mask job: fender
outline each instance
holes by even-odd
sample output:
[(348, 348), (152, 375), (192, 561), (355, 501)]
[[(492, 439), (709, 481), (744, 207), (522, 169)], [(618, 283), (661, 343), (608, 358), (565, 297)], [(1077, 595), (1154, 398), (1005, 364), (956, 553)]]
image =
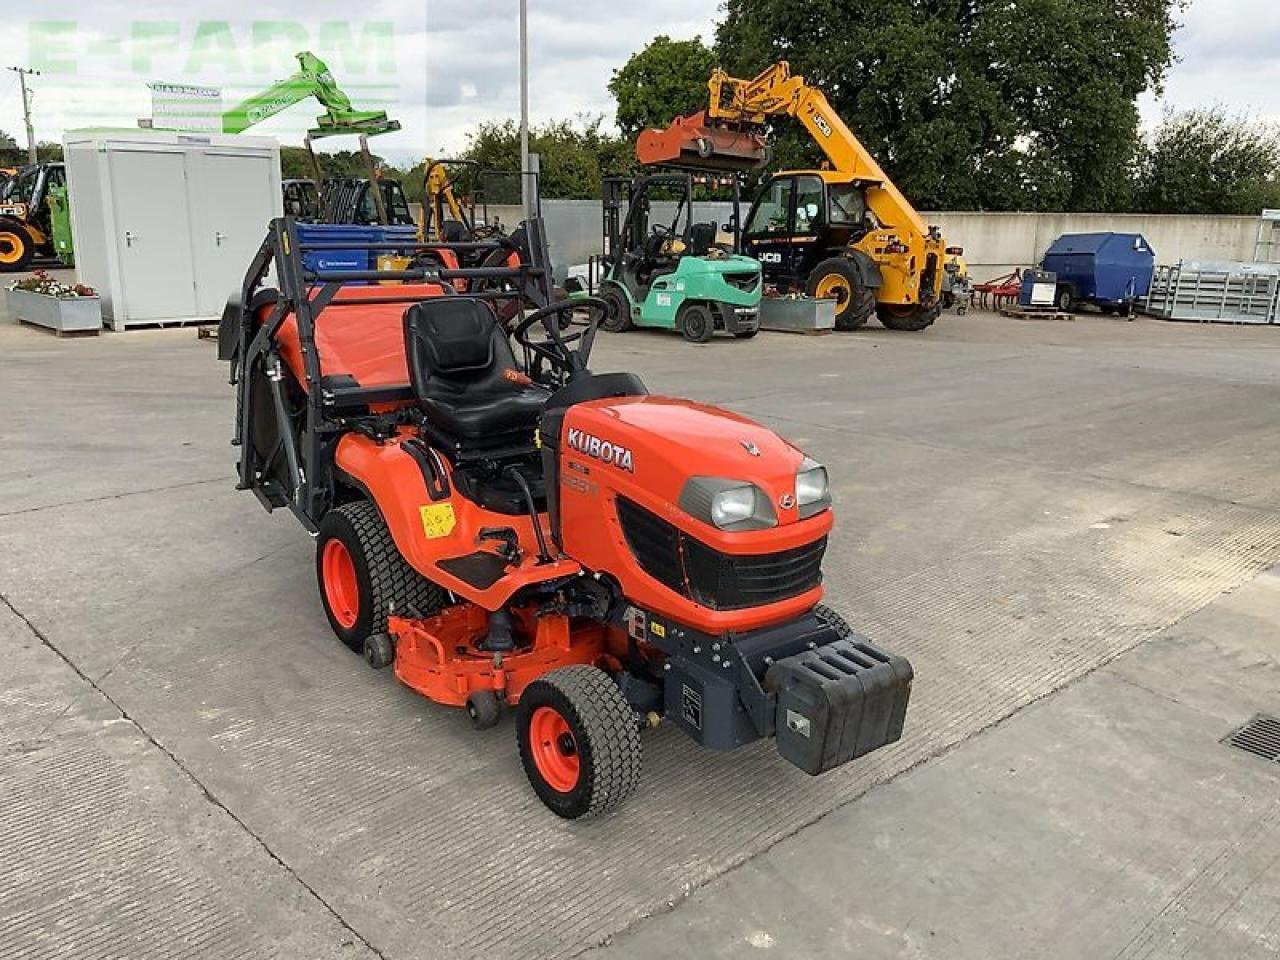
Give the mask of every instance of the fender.
[(848, 259), (858, 272), (863, 288), (879, 290), (883, 284), (883, 277), (879, 266), (868, 254), (861, 250), (849, 247), (839, 249), (838, 254)]
[[(495, 542), (481, 537), (482, 530), (493, 523), (493, 515), (461, 495), (449, 478), (434, 478), (441, 483), (433, 492), (420, 460), (403, 447), (407, 437), (380, 444), (363, 435), (348, 433), (338, 442), (334, 464), (357, 487), (365, 491), (380, 510), (400, 554), (424, 577), (461, 597), (491, 611), (504, 607), (518, 591), (530, 585), (576, 575), (583, 569), (577, 562), (565, 558), (539, 565), (536, 536), (529, 516), (517, 515), (503, 517), (504, 526), (514, 529), (522, 555), (518, 564), (508, 566), (500, 580), (485, 585), (469, 582), (445, 567), (453, 560), (493, 552)], [(433, 461), (451, 476), (447, 459), (441, 456)]]

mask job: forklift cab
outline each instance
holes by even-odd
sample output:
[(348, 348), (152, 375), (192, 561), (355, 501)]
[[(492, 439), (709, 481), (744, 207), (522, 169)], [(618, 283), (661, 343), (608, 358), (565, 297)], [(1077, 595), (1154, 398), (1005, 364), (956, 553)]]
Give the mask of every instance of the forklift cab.
[[(657, 277), (674, 272), (681, 257), (688, 255), (705, 256), (711, 248), (708, 235), (714, 240), (715, 224), (692, 224), (692, 177), (687, 174), (660, 174), (632, 179), (616, 177), (606, 178), (604, 185), (604, 251), (611, 268), (609, 274), (625, 285), (634, 299), (644, 300)], [(653, 198), (667, 194), (674, 206), (671, 216), (653, 217)], [(695, 252), (694, 235), (701, 250)]]
[[(371, 225), (380, 223), (376, 199), (370, 187), (370, 180), (366, 178), (330, 178), (325, 181), (321, 189), (320, 202), (321, 219), (324, 223)], [(397, 180), (381, 179), (375, 182), (380, 186), (389, 224), (414, 226), (414, 220), (401, 184)]]
[(761, 263), (766, 283), (785, 289), (805, 286), (803, 280), (818, 262), (830, 256), (832, 251), (858, 241), (875, 225), (867, 206), (865, 193), (868, 181), (829, 181), (821, 172), (790, 172), (774, 176), (759, 190), (751, 208), (743, 234), (742, 251)]
[(303, 222), (312, 222), (318, 219), (320, 215), (319, 189), (315, 180), (304, 178), (284, 180), (282, 184), (283, 200), (283, 209), (285, 214)]

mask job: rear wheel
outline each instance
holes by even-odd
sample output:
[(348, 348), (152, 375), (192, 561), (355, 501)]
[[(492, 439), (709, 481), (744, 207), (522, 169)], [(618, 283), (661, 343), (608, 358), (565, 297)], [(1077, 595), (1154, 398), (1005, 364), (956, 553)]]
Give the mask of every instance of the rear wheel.
[(805, 290), (809, 297), (835, 300), (835, 328), (841, 331), (855, 330), (863, 326), (874, 312), (876, 303), (874, 290), (863, 286), (858, 270), (847, 258), (833, 257), (818, 264), (810, 274)]
[(627, 296), (616, 284), (608, 284), (602, 287), (601, 298), (606, 303), (606, 310), (599, 323), (600, 327), (609, 332), (624, 332), (632, 329), (631, 306)]
[(879, 304), (876, 309), (877, 316), (886, 328), (897, 331), (918, 332), (932, 325), (941, 312), (940, 304), (929, 307), (907, 304)]
[(715, 324), (714, 318), (709, 308), (704, 305), (695, 303), (687, 303), (681, 307), (677, 319), (677, 325), (685, 339), (694, 343), (704, 343), (710, 340), (714, 332)]
[(34, 243), (29, 233), (20, 223), (0, 223), (0, 272), (16, 272), (26, 270), (34, 256)]
[(317, 541), (316, 563), (317, 577), (323, 605), (331, 626), (338, 638), (352, 650), (363, 653), (366, 639), (386, 632), (388, 614), (430, 616), (444, 605), (444, 593), (411, 567), (400, 554), (377, 508), (367, 500), (342, 505), (328, 512), (321, 523)]
[(640, 778), (641, 748), (638, 723), (634, 711), (612, 679), (596, 667), (581, 665), (553, 670), (524, 689), (517, 708), (517, 737), (522, 764), (536, 794), (556, 815), (570, 819), (598, 816), (615, 808), (633, 792)]

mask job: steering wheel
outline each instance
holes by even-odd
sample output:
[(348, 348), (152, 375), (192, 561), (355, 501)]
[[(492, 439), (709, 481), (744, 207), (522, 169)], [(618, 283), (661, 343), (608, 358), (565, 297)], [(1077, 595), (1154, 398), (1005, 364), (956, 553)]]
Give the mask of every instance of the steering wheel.
[[(512, 329), (511, 336), (525, 351), (531, 367), (530, 374), (537, 380), (544, 360), (559, 382), (567, 382), (587, 372), (587, 363), (600, 318), (606, 314), (607, 306), (601, 298), (587, 297), (554, 303), (524, 316)], [(535, 324), (540, 324), (546, 335), (546, 339), (532, 339), (530, 333)], [(575, 320), (575, 312), (583, 307), (588, 311), (586, 322)]]

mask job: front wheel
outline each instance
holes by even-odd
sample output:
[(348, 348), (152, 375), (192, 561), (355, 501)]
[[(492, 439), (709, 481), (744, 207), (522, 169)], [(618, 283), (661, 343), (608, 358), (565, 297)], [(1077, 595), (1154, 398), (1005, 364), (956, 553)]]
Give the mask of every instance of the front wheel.
[(875, 310), (876, 300), (875, 290), (864, 286), (858, 271), (851, 261), (843, 257), (833, 257), (818, 264), (810, 274), (806, 287), (806, 295), (813, 298), (835, 300), (835, 328), (840, 331), (851, 331), (863, 327)]
[(1071, 313), (1075, 305), (1075, 300), (1071, 289), (1066, 286), (1060, 286), (1057, 291), (1056, 296), (1056, 305), (1058, 310), (1064, 313)]
[(704, 343), (710, 340), (714, 332), (715, 323), (714, 318), (709, 308), (701, 304), (693, 303), (687, 303), (681, 309), (677, 318), (677, 324), (684, 338), (690, 342), (697, 343)]
[(567, 820), (598, 816), (618, 807), (637, 787), (641, 770), (641, 748), (637, 715), (609, 675), (595, 667), (580, 665), (553, 670), (527, 686), (521, 695), (516, 715), (517, 739), (522, 764), (535, 793), (552, 812)]
[(26, 270), (34, 256), (34, 245), (31, 235), (20, 223), (0, 223), (0, 272), (17, 272)]
[(631, 306), (627, 295), (617, 286), (611, 283), (603, 286), (601, 293), (601, 298), (606, 305), (606, 309), (599, 323), (599, 327), (609, 332), (624, 332), (632, 329)]

